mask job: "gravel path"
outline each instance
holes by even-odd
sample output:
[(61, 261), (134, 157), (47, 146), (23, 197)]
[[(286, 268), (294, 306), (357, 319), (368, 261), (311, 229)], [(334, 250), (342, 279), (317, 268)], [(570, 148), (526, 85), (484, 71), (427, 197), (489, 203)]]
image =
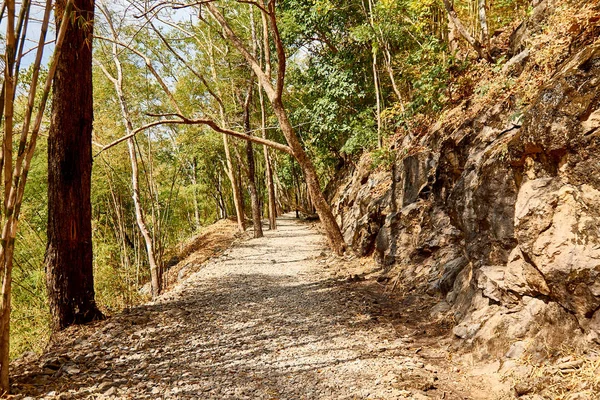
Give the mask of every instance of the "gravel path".
[(409, 335), (401, 335), (391, 322), (378, 316), (382, 308), (376, 298), (347, 287), (353, 284), (334, 279), (323, 265), (328, 253), (322, 236), (309, 226), (286, 215), (280, 219), (278, 231), (266, 231), (265, 238), (245, 240), (234, 246), (159, 300), (131, 310), (61, 341), (37, 362), (20, 366), (14, 380), (14, 393), (43, 398), (223, 399), (423, 399), (430, 398), (459, 399), (469, 398), (452, 386), (455, 378), (438, 372), (439, 365), (431, 364), (437, 357), (429, 351), (423, 358)]

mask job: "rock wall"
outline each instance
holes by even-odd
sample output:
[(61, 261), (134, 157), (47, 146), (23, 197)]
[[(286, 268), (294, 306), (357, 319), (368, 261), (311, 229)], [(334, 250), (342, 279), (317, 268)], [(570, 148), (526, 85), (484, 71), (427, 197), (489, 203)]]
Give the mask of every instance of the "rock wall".
[[(514, 358), (527, 354), (539, 360), (551, 355), (552, 349), (595, 341), (600, 342), (600, 84), (600, 41), (582, 44), (539, 91), (537, 97), (521, 116), (515, 117), (516, 106), (510, 98), (499, 99), (493, 106), (466, 103), (449, 112), (444, 121), (433, 126), (425, 136), (405, 138), (392, 149), (398, 155), (388, 171), (371, 171), (371, 159), (364, 157), (347, 180), (340, 185), (332, 196), (332, 204), (347, 241), (360, 256), (373, 255), (390, 276), (398, 276), (409, 290), (420, 290), (439, 297), (442, 307), (447, 301), (456, 324), (454, 334), (468, 344), (475, 344), (480, 356), (503, 356)], [(512, 43), (520, 63), (528, 61), (522, 57), (522, 44)]]

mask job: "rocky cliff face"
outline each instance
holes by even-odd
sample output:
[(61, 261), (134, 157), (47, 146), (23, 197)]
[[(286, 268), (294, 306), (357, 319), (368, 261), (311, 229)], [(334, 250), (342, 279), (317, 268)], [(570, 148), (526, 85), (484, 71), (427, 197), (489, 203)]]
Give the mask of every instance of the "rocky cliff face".
[[(373, 255), (389, 274), (400, 279), (409, 290), (420, 290), (439, 297), (442, 310), (448, 306), (456, 323), (453, 334), (476, 347), (481, 355), (516, 357), (526, 354), (542, 359), (554, 348), (600, 340), (600, 43), (594, 35), (572, 40), (568, 58), (559, 63), (551, 78), (540, 87), (530, 106), (519, 108), (511, 95), (498, 98), (492, 106), (474, 102), (466, 102), (450, 112), (424, 135), (406, 137), (394, 146), (396, 160), (387, 171), (371, 171), (371, 160), (365, 157), (332, 197), (332, 203), (348, 243), (362, 256)], [(515, 57), (502, 74), (519, 74), (529, 61), (529, 41), (552, 7), (543, 1), (532, 17), (513, 34), (511, 45)]]

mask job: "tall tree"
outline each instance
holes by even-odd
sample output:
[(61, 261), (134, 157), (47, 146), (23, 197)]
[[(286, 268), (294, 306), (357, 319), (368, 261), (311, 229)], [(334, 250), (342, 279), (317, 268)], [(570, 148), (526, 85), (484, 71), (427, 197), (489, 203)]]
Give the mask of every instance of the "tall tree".
[(155, 297), (160, 294), (162, 287), (161, 269), (157, 260), (154, 241), (150, 231), (146, 223), (146, 218), (140, 202), (139, 171), (135, 139), (132, 133), (134, 130), (129, 106), (123, 89), (124, 77), (122, 64), (119, 58), (118, 48), (116, 42), (118, 39), (118, 34), (111, 17), (110, 12), (106, 6), (101, 1), (100, 9), (106, 18), (107, 23), (115, 41), (112, 44), (112, 59), (116, 72), (114, 75), (102, 64), (98, 63), (107, 78), (112, 82), (116, 92), (121, 110), (122, 117), (126, 132), (128, 137), (127, 142), (131, 167), (132, 195), (137, 225), (144, 240), (151, 274), (151, 286), (152, 296)]
[[(66, 33), (65, 44), (57, 61), (57, 69), (53, 88), (52, 111), (48, 142), (48, 241), (46, 255), (47, 288), (54, 330), (59, 330), (74, 324), (84, 323), (103, 317), (95, 302), (92, 260), (91, 191), (93, 102), (92, 95), (92, 43), (95, 0), (74, 0), (74, 13)], [(56, 24), (60, 25), (66, 0), (56, 0)]]
[[(262, 221), (260, 207), (260, 202), (256, 182), (256, 166), (252, 142), (248, 141), (246, 143), (247, 168), (248, 188), (250, 193), (253, 225), (254, 238), (259, 238), (264, 236), (262, 228)], [(253, 85), (253, 81), (251, 80), (244, 102), (244, 113), (243, 115), (245, 132), (251, 136), (250, 109), (252, 99)]]
[(229, 23), (214, 4), (209, 2), (206, 6), (210, 13), (222, 28), (224, 35), (243, 56), (257, 77), (270, 102), (281, 129), (290, 149), (292, 154), (302, 168), (311, 200), (316, 209), (322, 223), (331, 248), (338, 254), (343, 254), (347, 247), (338, 224), (321, 190), (319, 179), (313, 163), (303, 146), (288, 116), (283, 100), (283, 92), (285, 83), (286, 63), (286, 56), (283, 42), (280, 36), (275, 9), (275, 1), (269, 1), (267, 9), (261, 7), (261, 11), (265, 13), (269, 22), (277, 56), (277, 72), (275, 86), (273, 83), (270, 69), (263, 70), (258, 61), (251, 53), (238, 35), (234, 32)]

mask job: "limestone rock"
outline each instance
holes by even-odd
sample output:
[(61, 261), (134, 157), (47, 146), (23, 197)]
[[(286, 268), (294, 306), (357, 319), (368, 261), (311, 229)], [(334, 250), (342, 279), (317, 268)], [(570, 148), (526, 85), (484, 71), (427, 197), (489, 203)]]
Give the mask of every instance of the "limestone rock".
[(430, 312), (430, 316), (434, 318), (438, 318), (441, 317), (450, 310), (450, 306), (446, 301), (442, 301), (434, 306), (431, 310)]
[(468, 260), (464, 256), (460, 256), (444, 264), (442, 272), (442, 276), (439, 280), (438, 287), (442, 294), (448, 293), (453, 286), (457, 276), (464, 267), (468, 264)]
[(582, 123), (582, 127), (583, 133), (584, 135), (588, 135), (592, 133), (597, 130), (600, 126), (600, 109), (598, 109), (591, 113), (589, 117), (584, 121)]
[[(593, 225), (600, 217), (600, 191), (587, 185), (579, 187), (567, 184), (563, 185), (558, 179), (545, 178), (526, 182), (519, 193), (515, 217), (516, 235), (519, 241), (519, 246), (524, 255), (535, 265), (543, 277), (533, 275), (533, 281), (537, 281), (544, 291), (566, 308), (583, 317), (589, 316), (600, 307), (600, 299), (591, 289), (600, 277), (600, 233)], [(517, 255), (516, 263), (524, 265)], [(544, 281), (548, 284), (548, 289), (542, 286)]]
[[(537, 359), (544, 358), (544, 351), (535, 344), (543, 341), (560, 346), (560, 340), (579, 342), (584, 335), (599, 342), (600, 272), (600, 150), (600, 42), (577, 48), (533, 98), (527, 109), (516, 109), (503, 100), (494, 104), (464, 103), (449, 111), (423, 135), (406, 134), (393, 145), (398, 150), (397, 159), (388, 170), (370, 171), (368, 156), (361, 160), (354, 172), (333, 196), (332, 202), (346, 238), (363, 256), (371, 253), (388, 275), (395, 274), (405, 287), (445, 299), (457, 323), (453, 333), (468, 343), (484, 343), (486, 352), (500, 356), (521, 353), (513, 344), (522, 341), (532, 344), (524, 351)], [(538, 1), (529, 19), (511, 37), (512, 58), (504, 71), (508, 74), (518, 74), (518, 69), (527, 62), (530, 37), (559, 3), (554, 0)], [(520, 115), (515, 127), (515, 114)]]
[(521, 296), (535, 296), (539, 294), (547, 296), (550, 295), (550, 290), (542, 274), (534, 267), (526, 261), (520, 249), (517, 247), (510, 254), (504, 277), (505, 288)]

